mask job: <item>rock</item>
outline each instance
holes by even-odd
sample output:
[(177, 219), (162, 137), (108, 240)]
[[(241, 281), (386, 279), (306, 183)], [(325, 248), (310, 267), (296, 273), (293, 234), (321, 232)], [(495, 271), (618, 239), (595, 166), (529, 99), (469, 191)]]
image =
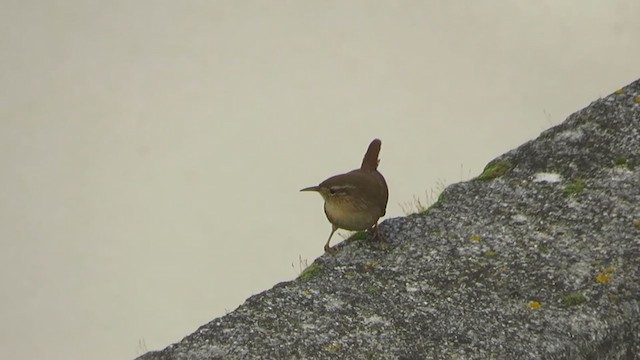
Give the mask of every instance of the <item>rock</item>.
[(450, 359), (635, 359), (640, 357), (640, 80), (573, 114), (563, 123), (542, 133), (539, 137), (493, 160), (477, 179), (448, 186), (436, 204), (423, 213), (386, 220), (379, 227), (389, 242), (387, 247), (367, 240), (348, 240), (340, 244), (337, 256), (324, 255), (316, 260), (297, 280), (279, 284), (250, 298), (236, 310), (205, 325), (192, 334), (161, 351), (147, 353), (138, 359)]

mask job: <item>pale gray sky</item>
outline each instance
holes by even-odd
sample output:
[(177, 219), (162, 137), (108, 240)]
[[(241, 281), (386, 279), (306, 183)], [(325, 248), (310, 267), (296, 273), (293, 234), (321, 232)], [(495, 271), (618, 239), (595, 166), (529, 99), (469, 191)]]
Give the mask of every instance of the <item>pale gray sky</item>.
[(8, 0), (0, 14), (0, 122), (0, 246), (0, 359), (128, 359), (141, 353), (140, 341), (150, 350), (162, 348), (242, 303), (246, 297), (297, 276), (298, 258), (311, 260), (320, 255), (330, 227), (322, 211), (322, 198), (297, 190), (358, 166), (371, 138), (382, 138), (381, 169), (391, 189), (387, 218), (403, 215), (400, 205), (438, 186), (439, 181), (450, 183), (476, 175), (490, 159), (536, 136), (571, 113), (639, 77), (640, 1), (277, 1), (74, 1), (44, 2)]

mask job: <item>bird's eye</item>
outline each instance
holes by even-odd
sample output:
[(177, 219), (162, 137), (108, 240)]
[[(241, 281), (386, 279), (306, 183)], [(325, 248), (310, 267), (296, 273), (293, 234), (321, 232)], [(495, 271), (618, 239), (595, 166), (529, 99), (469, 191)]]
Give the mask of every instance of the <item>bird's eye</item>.
[(336, 195), (337, 190), (334, 188), (330, 188), (329, 190), (330, 194), (334, 195), (335, 193)]

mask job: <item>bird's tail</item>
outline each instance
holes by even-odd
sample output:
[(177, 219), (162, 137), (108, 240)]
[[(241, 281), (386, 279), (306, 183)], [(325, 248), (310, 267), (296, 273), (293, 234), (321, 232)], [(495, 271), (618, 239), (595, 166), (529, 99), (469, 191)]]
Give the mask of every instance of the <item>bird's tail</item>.
[(361, 169), (367, 171), (376, 171), (379, 161), (378, 157), (381, 147), (381, 141), (378, 139), (374, 139), (370, 144), (364, 157), (362, 162)]

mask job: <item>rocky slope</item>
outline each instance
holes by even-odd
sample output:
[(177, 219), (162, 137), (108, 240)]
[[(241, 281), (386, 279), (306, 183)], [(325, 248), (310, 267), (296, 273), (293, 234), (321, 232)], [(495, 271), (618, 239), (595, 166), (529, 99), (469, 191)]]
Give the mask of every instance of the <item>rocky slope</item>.
[(380, 227), (390, 244), (386, 248), (365, 240), (343, 241), (336, 256), (325, 255), (317, 259), (298, 280), (279, 284), (249, 299), (236, 310), (205, 325), (187, 337), (161, 351), (147, 353), (138, 359), (549, 359), (635, 359), (640, 357), (640, 79), (568, 117), (565, 122), (542, 133), (539, 137), (493, 160), (478, 178), (448, 187), (434, 206), (424, 213), (384, 221)]

